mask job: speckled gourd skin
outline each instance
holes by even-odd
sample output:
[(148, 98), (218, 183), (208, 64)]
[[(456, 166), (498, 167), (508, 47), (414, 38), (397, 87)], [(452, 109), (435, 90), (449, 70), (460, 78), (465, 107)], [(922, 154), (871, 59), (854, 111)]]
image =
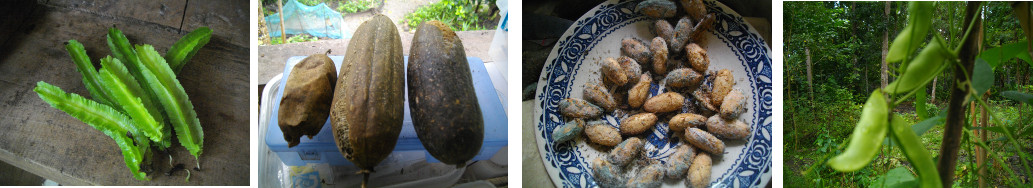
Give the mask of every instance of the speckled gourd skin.
[(336, 85), (331, 112), (331, 122), (336, 143), (343, 156), (360, 168), (362, 173), (372, 172), (374, 167), (388, 156), (394, 149), (402, 128), (404, 101), (404, 62), (401, 41), (396, 27), (387, 16), (377, 15), (359, 26), (349, 43)]
[(337, 79), (337, 72), (332, 60), (324, 54), (315, 54), (307, 57), (295, 66), (286, 82), (283, 96), (278, 113), (278, 124), (282, 131), (285, 139), (288, 143), (288, 147), (296, 146), (300, 142), (300, 138), (306, 135), (311, 138), (319, 133), (325, 123), (330, 112), (331, 104)]
[(472, 82), (472, 78), (462, 42), (448, 26), (438, 21), (429, 21), (420, 25), (414, 36), (410, 52), (410, 61), (407, 68), (407, 83), (411, 117), (418, 137), (423, 145), (433, 157), (446, 164), (451, 164), (462, 167), (478, 153), (482, 145), (484, 134), (484, 122)]

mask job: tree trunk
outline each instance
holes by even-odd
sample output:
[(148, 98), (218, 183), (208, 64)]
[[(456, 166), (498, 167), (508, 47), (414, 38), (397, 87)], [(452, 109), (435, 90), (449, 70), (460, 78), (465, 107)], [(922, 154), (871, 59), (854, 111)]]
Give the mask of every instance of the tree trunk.
[(937, 80), (939, 75), (938, 75), (933, 79), (932, 83), (932, 87), (930, 101), (931, 102), (935, 104), (936, 96), (936, 92), (937, 84), (936, 86)]
[(812, 68), (811, 57), (809, 49), (809, 47), (805, 47), (806, 64), (807, 80), (809, 88), (809, 91), (810, 99), (813, 103), (814, 98), (813, 97), (813, 85)]
[[(938, 161), (937, 165), (942, 184), (946, 186), (953, 186), (953, 180), (963, 128), (965, 122), (964, 104), (971, 87), (965, 86), (957, 86), (952, 88), (945, 127), (943, 139), (941, 146), (941, 156)], [(977, 12), (980, 8), (980, 2), (968, 2), (965, 13), (965, 20), (962, 25), (966, 25), (974, 21), (976, 25), (973, 29), (971, 35), (964, 41), (962, 41), (962, 47), (959, 54), (962, 66), (954, 66), (955, 76), (955, 83), (965, 83), (966, 79), (963, 75), (971, 75), (975, 57), (979, 53), (983, 30), (982, 29), (981, 18), (977, 16)]]
[[(984, 166), (986, 162), (987, 153), (984, 149), (980, 147), (976, 147), (976, 160), (978, 171), (979, 176), (978, 183), (978, 188), (983, 188), (988, 187), (984, 178), (986, 176), (986, 166)], [(988, 118), (987, 111), (981, 107), (980, 110), (981, 116), (979, 126), (982, 127), (991, 127), (988, 123)], [(982, 142), (986, 142), (987, 133), (984, 128), (983, 130), (975, 130), (976, 134)], [(984, 99), (990, 95), (988, 90), (983, 96)], [(970, 117), (975, 117), (974, 115)]]
[[(885, 88), (888, 82), (888, 69), (887, 64), (886, 57), (888, 53), (888, 36), (890, 32), (890, 28), (888, 26), (893, 23), (887, 23), (886, 31), (884, 33), (883, 38), (881, 58), (881, 66), (880, 75), (881, 83), (880, 88)], [(884, 18), (888, 18), (885, 20), (889, 20), (890, 6), (890, 2), (886, 0), (884, 11)]]

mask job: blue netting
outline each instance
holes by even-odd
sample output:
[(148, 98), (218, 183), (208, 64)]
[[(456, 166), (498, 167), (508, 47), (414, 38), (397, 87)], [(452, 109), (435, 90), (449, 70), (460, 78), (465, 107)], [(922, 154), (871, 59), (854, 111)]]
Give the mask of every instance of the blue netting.
[(283, 13), (283, 26), (287, 34), (295, 35), (305, 33), (317, 37), (325, 37), (338, 39), (343, 38), (351, 38), (350, 34), (345, 34), (344, 29), (345, 25), (341, 14), (322, 3), (315, 6), (308, 6), (293, 0), (289, 0), (283, 6), (283, 10), (279, 13), (264, 17), (270, 36), (277, 37), (281, 35), (280, 22), (279, 14)]

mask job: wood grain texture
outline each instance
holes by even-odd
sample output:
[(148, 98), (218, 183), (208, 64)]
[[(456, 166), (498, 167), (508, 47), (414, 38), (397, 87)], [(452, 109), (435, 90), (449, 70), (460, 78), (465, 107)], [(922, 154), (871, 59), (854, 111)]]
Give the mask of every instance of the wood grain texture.
[[(38, 2), (33, 11), (35, 17), (22, 22), (22, 29), (10, 37), (19, 39), (5, 44), (0, 57), (0, 131), (0, 160), (65, 185), (248, 185), (249, 168), (248, 83), (248, 2), (243, 0), (223, 1), (190, 1), (181, 34), (178, 30), (185, 0), (128, 2), (113, 0), (91, 1), (51, 0)], [(177, 143), (167, 153), (156, 152), (154, 158), (153, 172), (148, 173), (152, 181), (134, 180), (125, 165), (119, 150), (111, 138), (43, 102), (32, 90), (38, 81), (46, 81), (67, 91), (91, 98), (82, 83), (82, 78), (62, 46), (65, 41), (75, 39), (83, 43), (95, 65), (99, 66), (99, 59), (110, 54), (104, 38), (110, 26), (116, 26), (124, 32), (133, 44), (153, 44), (159, 52), (163, 53), (182, 36), (195, 28), (206, 26), (214, 30), (212, 39), (184, 68), (177, 76), (192, 101), (205, 132), (204, 152), (200, 158), (201, 171), (192, 171), (195, 161), (188, 151)], [(169, 169), (169, 154), (176, 164), (182, 164), (192, 170), (189, 182), (185, 181), (186, 171), (176, 171), (170, 176), (164, 175)]]

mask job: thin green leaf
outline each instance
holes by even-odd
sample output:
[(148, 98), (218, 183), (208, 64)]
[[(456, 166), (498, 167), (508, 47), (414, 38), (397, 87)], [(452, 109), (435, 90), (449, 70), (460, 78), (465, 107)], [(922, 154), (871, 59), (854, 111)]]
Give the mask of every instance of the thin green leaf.
[(1001, 93), (1002, 96), (1008, 99), (1029, 104), (1033, 104), (1033, 95), (1030, 94), (1017, 91), (1005, 91)]
[(171, 122), (176, 133), (180, 143), (186, 148), (197, 158), (201, 153), (203, 144), (203, 132), (193, 106), (190, 102), (188, 97), (185, 91), (173, 72), (162, 56), (149, 45), (143, 45), (136, 48), (141, 64), (144, 66), (141, 73), (146, 81), (151, 84), (150, 88), (156, 94)]
[(135, 82), (135, 80), (121, 80), (113, 74), (106, 67), (101, 69), (100, 74), (101, 81), (106, 87), (105, 89), (112, 94), (113, 101), (122, 107), (127, 115), (135, 122), (135, 127), (152, 141), (157, 142), (161, 142), (165, 135), (162, 134), (160, 125), (151, 114), (144, 105), (140, 98), (134, 95), (125, 82)]
[(168, 51), (164, 57), (168, 62), (169, 65), (175, 73), (179, 73), (182, 68), (203, 46), (207, 44), (212, 34), (212, 30), (206, 27), (203, 27), (196, 29), (185, 36), (175, 43)]
[(126, 133), (133, 133), (135, 128), (127, 116), (120, 113), (111, 107), (82, 97), (76, 94), (69, 94), (57, 87), (44, 82), (40, 81), (34, 90), (43, 101), (77, 119), (102, 132), (112, 138), (120, 148), (127, 166), (135, 178), (141, 180), (148, 180), (146, 173), (140, 171), (140, 164), (143, 160), (147, 147), (147, 143), (146, 139), (136, 141), (134, 146), (134, 141), (129, 138)]
[(887, 172), (883, 175), (878, 178), (872, 185), (872, 187), (917, 187), (918, 183), (913, 175), (904, 167), (897, 167)]
[(977, 95), (981, 95), (987, 91), (994, 83), (994, 74), (992, 69), (985, 60), (977, 57), (973, 68), (972, 87)]
[(97, 76), (97, 72), (86, 52), (82, 44), (74, 40), (69, 40), (65, 46), (77, 68), (83, 77), (83, 83), (92, 97), (102, 104), (111, 105), (110, 99), (107, 93), (101, 90), (102, 86), (98, 80)]
[(944, 116), (935, 116), (920, 122), (913, 125), (912, 126), (912, 130), (919, 136), (920, 136), (927, 132), (931, 128), (944, 123)]
[(983, 51), (978, 55), (979, 58), (984, 60), (993, 68), (997, 68), (1005, 62), (1014, 58), (1018, 58), (1023, 60), (1027, 62), (1031, 62), (1030, 56), (1027, 50), (1027, 42), (1026, 40), (1003, 45)]

